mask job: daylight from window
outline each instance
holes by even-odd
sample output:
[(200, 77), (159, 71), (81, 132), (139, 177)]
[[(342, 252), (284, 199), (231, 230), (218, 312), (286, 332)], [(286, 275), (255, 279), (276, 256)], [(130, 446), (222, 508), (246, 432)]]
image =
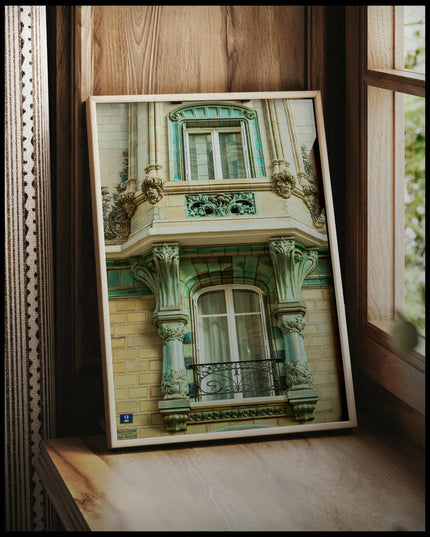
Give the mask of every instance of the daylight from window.
[[(405, 95), (404, 101), (405, 119), (405, 268), (405, 283), (404, 316), (419, 329), (424, 331), (425, 327), (425, 98), (409, 95)], [(425, 6), (405, 6), (404, 28), (405, 32), (405, 69), (425, 73)]]

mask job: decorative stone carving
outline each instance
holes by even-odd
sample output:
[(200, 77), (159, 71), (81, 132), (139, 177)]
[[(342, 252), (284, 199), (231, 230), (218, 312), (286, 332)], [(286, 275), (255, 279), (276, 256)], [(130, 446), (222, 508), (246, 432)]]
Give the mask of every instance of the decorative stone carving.
[(186, 428), (190, 413), (190, 407), (188, 399), (180, 399), (176, 400), (163, 400), (159, 402), (159, 409), (166, 427), (169, 432), (177, 432), (185, 430)]
[(124, 151), (124, 166), (120, 174), (120, 181), (116, 186), (116, 192), (111, 193), (107, 187), (103, 186), (101, 190), (104, 227), (104, 237), (106, 242), (123, 242), (127, 240), (130, 233), (130, 221), (136, 209), (135, 195), (136, 183), (136, 179), (132, 178), (128, 178), (129, 169), (128, 160), (128, 153)]
[(315, 178), (313, 174), (313, 170), (305, 146), (301, 146), (301, 155), (303, 163), (304, 171), (300, 171), (298, 174), (299, 183), (302, 188), (304, 197), (303, 198), (305, 204), (310, 212), (314, 226), (318, 229), (325, 229), (326, 223), (324, 204)]
[(185, 195), (186, 215), (189, 217), (204, 217), (227, 216), (250, 215), (256, 214), (255, 196), (253, 192), (237, 192), (233, 193), (205, 193), (194, 195)]
[(314, 271), (318, 264), (318, 250), (306, 249), (291, 237), (279, 237), (281, 238), (269, 240), (269, 250), (274, 268), (278, 295), (278, 300), (280, 304), (288, 304), (295, 303), (303, 305), (301, 290), (304, 280), (310, 273)]
[(289, 388), (306, 384), (307, 385), (312, 386), (312, 374), (309, 367), (308, 363), (302, 363), (298, 362), (294, 364), (288, 363), (285, 364), (286, 380), (287, 387)]
[(281, 315), (278, 319), (278, 325), (283, 335), (286, 335), (294, 332), (298, 334), (303, 337), (302, 331), (305, 325), (305, 319), (300, 315), (296, 315), (292, 316), (288, 315)]
[(234, 408), (218, 408), (202, 410), (193, 410), (189, 417), (189, 423), (193, 423), (228, 420), (241, 420), (245, 418), (254, 418), (272, 416), (285, 416), (286, 412), (285, 404), (281, 405), (256, 405)]
[(161, 164), (154, 164), (156, 165), (151, 165), (145, 168), (146, 175), (142, 183), (141, 189), (144, 195), (144, 201), (148, 200), (147, 201), (153, 205), (157, 204), (164, 196), (164, 192), (166, 181), (162, 178), (153, 173), (162, 168)]
[(129, 220), (131, 220), (132, 216), (133, 216), (136, 209), (135, 193), (131, 191), (126, 191), (119, 194), (117, 200), (119, 205), (122, 209)]
[(272, 162), (273, 168), (273, 172), (271, 178), (274, 185), (274, 189), (276, 194), (285, 199), (290, 198), (296, 185), (296, 181), (293, 175), (289, 169), (289, 163), (283, 160), (275, 160)]

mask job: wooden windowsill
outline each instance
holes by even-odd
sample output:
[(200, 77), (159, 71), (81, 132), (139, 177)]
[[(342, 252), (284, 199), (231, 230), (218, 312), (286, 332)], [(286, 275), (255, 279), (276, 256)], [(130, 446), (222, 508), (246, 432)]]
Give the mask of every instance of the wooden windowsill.
[(286, 531), (327, 531), (348, 530), (377, 531), (392, 530), (425, 531), (425, 503), (424, 474), (408, 463), (412, 458), (405, 457), (396, 444), (385, 444), (365, 431), (356, 430), (297, 436), (283, 439), (227, 444), (218, 441), (207, 445), (167, 449), (134, 449), (108, 450), (103, 436), (43, 440), (35, 465), (38, 473), (66, 530), (78, 531)]

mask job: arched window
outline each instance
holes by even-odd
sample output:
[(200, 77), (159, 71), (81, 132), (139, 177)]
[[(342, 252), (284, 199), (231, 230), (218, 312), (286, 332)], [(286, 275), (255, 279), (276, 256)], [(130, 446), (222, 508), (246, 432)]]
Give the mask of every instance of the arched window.
[(223, 286), (215, 286), (200, 290), (194, 297), (194, 314), (197, 362), (194, 366), (196, 392), (200, 400), (237, 399), (245, 397), (259, 397), (276, 395), (277, 378), (275, 361), (271, 360), (265, 313), (263, 292), (258, 287), (231, 284)]
[(225, 179), (241, 179), (265, 176), (265, 171), (261, 139), (256, 111), (249, 107), (235, 103), (205, 102), (207, 103), (191, 103), (183, 105), (170, 112), (168, 124), (169, 134), (171, 178), (174, 180), (203, 181)]

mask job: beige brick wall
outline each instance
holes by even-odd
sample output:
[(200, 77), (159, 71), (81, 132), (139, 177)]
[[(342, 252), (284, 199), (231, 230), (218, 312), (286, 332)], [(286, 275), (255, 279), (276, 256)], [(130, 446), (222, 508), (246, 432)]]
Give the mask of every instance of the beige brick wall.
[[(162, 433), (161, 422), (161, 416), (158, 411), (158, 402), (161, 396), (160, 392), (162, 357), (162, 342), (158, 335), (152, 317), (156, 305), (153, 296), (127, 298), (110, 298), (109, 301), (115, 396), (117, 429), (123, 433), (128, 430), (137, 429), (139, 435), (146, 436), (158, 435)], [(120, 416), (122, 414), (133, 413), (133, 423), (125, 424), (120, 424)]]

